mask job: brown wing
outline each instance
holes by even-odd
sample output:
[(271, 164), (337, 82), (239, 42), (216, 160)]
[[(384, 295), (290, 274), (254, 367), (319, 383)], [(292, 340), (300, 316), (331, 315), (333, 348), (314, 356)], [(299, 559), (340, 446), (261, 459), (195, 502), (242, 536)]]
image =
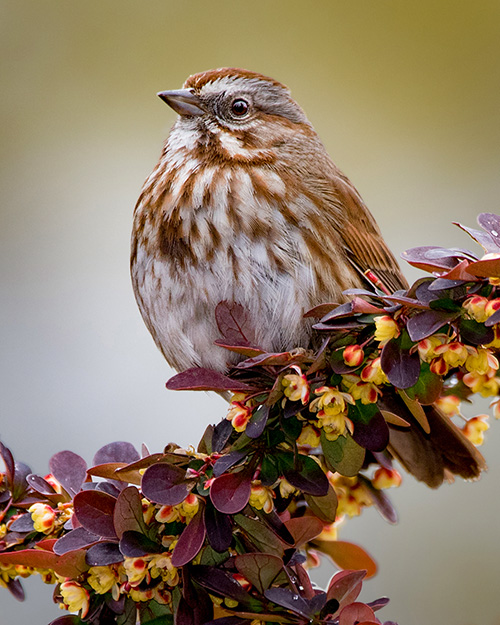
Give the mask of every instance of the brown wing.
[(391, 292), (409, 287), (394, 256), (389, 249), (382, 236), (379, 227), (355, 188), (340, 172), (333, 180), (334, 190), (337, 202), (342, 206), (344, 219), (339, 227), (339, 233), (345, 245), (346, 254), (353, 266), (363, 275), (365, 271), (371, 270)]

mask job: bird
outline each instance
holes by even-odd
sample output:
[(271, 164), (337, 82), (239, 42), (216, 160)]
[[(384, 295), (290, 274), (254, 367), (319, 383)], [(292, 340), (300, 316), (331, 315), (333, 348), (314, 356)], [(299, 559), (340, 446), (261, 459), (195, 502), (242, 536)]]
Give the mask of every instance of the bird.
[[(158, 96), (178, 114), (164, 145), (158, 163), (145, 182), (134, 211), (131, 251), (131, 273), (134, 292), (142, 316), (155, 342), (169, 364), (178, 371), (200, 366), (224, 373), (243, 357), (214, 344), (220, 335), (215, 316), (216, 305), (225, 301), (237, 303), (246, 311), (254, 343), (268, 353), (310, 347), (313, 339), (312, 323), (303, 313), (324, 302), (347, 302), (346, 290), (366, 286), (369, 271), (391, 292), (409, 287), (375, 220), (352, 183), (335, 165), (309, 119), (283, 83), (253, 71), (228, 67), (190, 75), (181, 89), (158, 92)], [(435, 487), (453, 474), (475, 479), (485, 465), (481, 455), (450, 420), (433, 407), (429, 408), (437, 442), (414, 425), (415, 434), (395, 432), (393, 454), (418, 478)], [(426, 470), (422, 449), (432, 457)]]

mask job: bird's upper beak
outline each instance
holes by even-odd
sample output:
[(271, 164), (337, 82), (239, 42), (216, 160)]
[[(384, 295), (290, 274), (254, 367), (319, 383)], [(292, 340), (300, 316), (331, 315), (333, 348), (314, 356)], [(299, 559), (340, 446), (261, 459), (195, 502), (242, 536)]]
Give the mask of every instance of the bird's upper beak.
[(185, 116), (195, 116), (200, 115), (206, 112), (198, 96), (190, 89), (179, 89), (181, 90), (163, 91), (156, 94), (175, 111), (180, 115)]

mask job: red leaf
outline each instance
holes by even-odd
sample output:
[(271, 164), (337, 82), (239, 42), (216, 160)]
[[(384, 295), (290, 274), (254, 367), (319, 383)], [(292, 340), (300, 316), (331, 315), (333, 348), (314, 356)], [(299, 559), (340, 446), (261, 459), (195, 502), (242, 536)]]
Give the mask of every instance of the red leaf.
[(251, 481), (246, 471), (240, 471), (233, 473), (228, 473), (216, 478), (212, 484), (210, 490), (210, 497), (215, 508), (221, 512), (228, 514), (235, 514), (243, 509), (247, 504), (249, 500), (251, 492)]
[(339, 625), (361, 625), (371, 623), (379, 624), (372, 609), (365, 604), (356, 602), (345, 607), (340, 614)]
[(144, 520), (142, 509), (142, 500), (140, 495), (138, 489), (133, 486), (129, 486), (121, 492), (117, 499), (114, 511), (114, 527), (120, 539), (125, 531), (135, 531), (141, 533), (146, 533), (146, 526)]
[(339, 610), (356, 600), (362, 589), (362, 581), (366, 576), (366, 570), (353, 571), (349, 570), (345, 570), (337, 573), (330, 581), (327, 593), (327, 600), (336, 599), (339, 603)]
[(339, 568), (357, 570), (366, 570), (368, 578), (373, 576), (377, 571), (377, 565), (370, 555), (363, 549), (359, 546), (355, 544), (343, 541), (314, 541), (314, 547), (329, 556)]
[(0, 553), (0, 563), (9, 564), (17, 564), (44, 569), (51, 569), (63, 577), (77, 578), (82, 573), (88, 569), (88, 567), (85, 562), (85, 550), (80, 550), (58, 556), (54, 552), (38, 549), (26, 549), (13, 552), (4, 553)]
[(83, 527), (92, 533), (101, 536), (111, 538), (116, 538), (116, 533), (114, 528), (113, 517), (114, 510), (116, 503), (116, 498), (104, 492), (93, 490), (88, 490), (79, 492), (74, 498), (74, 509), (76, 517)]
[(202, 505), (198, 511), (184, 530), (177, 543), (172, 554), (172, 564), (176, 567), (180, 567), (191, 561), (199, 552), (204, 542), (206, 532), (204, 520), (204, 511)]
[(500, 277), (500, 254), (494, 254), (495, 258), (483, 259), (477, 261), (470, 264), (468, 268), (468, 272), (474, 276), (483, 277)]
[(248, 391), (253, 389), (249, 385), (230, 378), (218, 372), (203, 368), (193, 367), (174, 376), (167, 381), (166, 386), (169, 390), (210, 390), (219, 392), (226, 391)]
[(324, 524), (318, 519), (312, 516), (300, 517), (292, 518), (284, 523), (294, 539), (294, 546), (298, 548), (317, 537), (322, 532)]

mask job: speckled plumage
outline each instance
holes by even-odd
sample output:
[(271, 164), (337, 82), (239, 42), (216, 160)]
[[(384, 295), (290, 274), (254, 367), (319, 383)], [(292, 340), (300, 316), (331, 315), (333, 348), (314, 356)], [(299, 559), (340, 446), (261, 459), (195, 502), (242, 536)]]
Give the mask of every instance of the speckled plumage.
[[(225, 68), (191, 76), (185, 84), (204, 111), (194, 115), (181, 114), (173, 126), (157, 166), (145, 184), (135, 210), (131, 266), (135, 294), (146, 325), (168, 362), (179, 371), (197, 365), (224, 371), (238, 356), (212, 344), (219, 336), (214, 315), (215, 306), (222, 300), (234, 301), (248, 308), (257, 344), (269, 352), (309, 346), (311, 333), (310, 324), (301, 317), (307, 310), (324, 301), (343, 301), (342, 290), (363, 285), (363, 271), (371, 269), (390, 287), (395, 289), (406, 285), (396, 261), (384, 243), (376, 223), (349, 180), (336, 168), (301, 108), (293, 101), (287, 88), (272, 79), (244, 70)], [(243, 119), (234, 118), (227, 109), (236, 97), (250, 103), (251, 113)]]

